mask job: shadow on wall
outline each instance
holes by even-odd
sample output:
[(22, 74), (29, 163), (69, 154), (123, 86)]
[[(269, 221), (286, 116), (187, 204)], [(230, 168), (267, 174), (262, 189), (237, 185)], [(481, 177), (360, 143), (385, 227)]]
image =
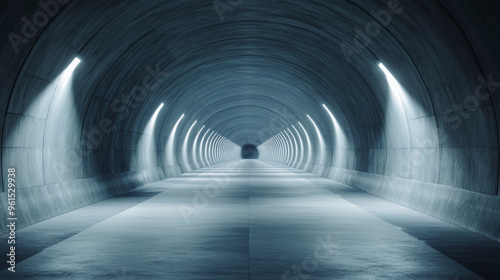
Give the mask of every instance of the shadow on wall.
[(259, 157), (259, 152), (256, 146), (252, 144), (246, 144), (242, 147), (241, 152), (241, 158), (244, 159), (258, 159)]

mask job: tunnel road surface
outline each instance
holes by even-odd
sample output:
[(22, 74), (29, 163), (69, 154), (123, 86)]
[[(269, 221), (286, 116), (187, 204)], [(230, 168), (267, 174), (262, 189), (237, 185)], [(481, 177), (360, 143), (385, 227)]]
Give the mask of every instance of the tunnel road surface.
[(250, 279), (484, 279), (497, 272), (482, 269), (492, 269), (483, 258), (498, 257), (498, 243), (458, 227), (408, 209), (341, 184), (295, 169), (274, 165), (257, 160), (241, 160), (196, 171), (139, 188), (127, 194), (94, 204), (22, 229), (18, 231), (19, 261), (16, 266), (16, 274), (3, 269), (0, 279), (226, 279), (231, 280)]

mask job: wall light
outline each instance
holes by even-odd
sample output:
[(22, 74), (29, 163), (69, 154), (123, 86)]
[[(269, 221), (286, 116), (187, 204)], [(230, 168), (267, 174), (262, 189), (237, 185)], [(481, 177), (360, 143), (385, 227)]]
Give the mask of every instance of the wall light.
[(167, 166), (172, 166), (177, 164), (176, 158), (176, 154), (174, 149), (175, 135), (179, 124), (185, 115), (183, 114), (178, 120), (175, 124), (169, 136), (167, 143), (167, 157), (166, 155), (167, 162)]
[(191, 126), (188, 131), (185, 137), (182, 150), (182, 154), (183, 162), (189, 170), (191, 170), (188, 164), (189, 160), (188, 159), (188, 142), (190, 134), (197, 121), (195, 121)]
[(193, 143), (192, 152), (193, 158), (193, 162), (197, 170), (199, 167), (197, 157), (196, 149), (197, 147), (197, 143), (199, 136), (201, 132), (205, 127), (205, 125), (204, 124), (197, 134)]
[(288, 162), (287, 160), (287, 165), (291, 166), (294, 158), (296, 154), (296, 150), (295, 152), (294, 147), (291, 138), (288, 134), (286, 130), (284, 130), (284, 135), (286, 135), (289, 144), (290, 150), (290, 157)]
[(295, 127), (293, 124), (292, 127), (295, 131), (298, 136), (300, 144), (300, 156), (299, 163), (302, 163), (304, 158), (304, 145), (303, 141), (299, 132)]
[[(304, 132), (306, 137), (308, 149), (308, 152), (306, 165), (311, 163), (312, 159), (312, 147), (311, 143), (310, 138), (306, 130), (303, 125), (299, 122), (297, 123), (300, 125)], [(306, 166), (305, 168), (307, 168)]]
[(405, 91), (397, 80), (392, 74), (385, 66), (382, 62), (378, 64), (379, 67), (384, 73), (389, 84), (390, 89), (392, 94), (397, 98), (399, 104), (398, 104), (404, 111), (403, 106), (405, 102), (406, 104), (406, 93)]
[(320, 165), (324, 165), (325, 155), (326, 151), (325, 150), (325, 145), (324, 140), (320, 131), (313, 119), (308, 115), (307, 116), (314, 126), (318, 136), (319, 149), (317, 150), (317, 154), (319, 154), (319, 162), (316, 162)]
[(329, 115), (332, 121), (334, 127), (335, 137), (335, 141), (334, 148), (335, 154), (333, 160), (333, 166), (339, 166), (341, 162), (341, 158), (342, 156), (340, 150), (342, 147), (346, 147), (347, 143), (347, 138), (344, 133), (337, 120), (332, 113), (325, 104), (322, 104), (322, 105)]
[(288, 127), (287, 129), (290, 133), (291, 137), (292, 136), (294, 144), (295, 150), (296, 151), (294, 155), (294, 160), (292, 164), (292, 165), (294, 168), (298, 160), (299, 149), (298, 148), (298, 143), (294, 135), (290, 129)]
[(156, 120), (160, 112), (164, 105), (162, 102), (161, 104), (156, 110), (146, 125), (143, 133), (139, 139), (137, 150), (138, 151), (137, 156), (137, 160), (139, 168), (144, 169), (151, 168), (157, 165), (156, 158), (155, 146), (154, 135), (154, 131)]
[(211, 143), (211, 139), (215, 132), (216, 131), (212, 131), (207, 139), (206, 143), (205, 141), (204, 156), (205, 161), (207, 164), (207, 166), (211, 165), (210, 160), (209, 162), (208, 154), (209, 144)]
[(202, 167), (206, 167), (207, 165), (204, 160), (203, 155), (203, 142), (205, 138), (205, 137), (210, 130), (210, 127), (205, 133), (202, 138), (200, 142), (199, 154), (199, 158), (202, 165)]

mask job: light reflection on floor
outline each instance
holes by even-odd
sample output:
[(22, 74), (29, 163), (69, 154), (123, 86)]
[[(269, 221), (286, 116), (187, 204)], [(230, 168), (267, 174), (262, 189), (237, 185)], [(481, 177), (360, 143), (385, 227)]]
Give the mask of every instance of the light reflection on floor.
[[(107, 200), (17, 231), (20, 238), (19, 250), (25, 259), (17, 265), (16, 280), (34, 276), (38, 279), (285, 279), (483, 279), (469, 269), (477, 269), (466, 259), (450, 258), (449, 250), (431, 243), (422, 233), (438, 229), (473, 242), (475, 238), (484, 245), (487, 240), (457, 227), (337, 183), (295, 169), (278, 167), (256, 160), (243, 160), (229, 164), (204, 169), (142, 187), (127, 195)], [(453, 248), (467, 243), (450, 235), (445, 237)], [(0, 275), (2, 279), (10, 273), (3, 269)], [(37, 250), (22, 250), (36, 246)], [(499, 244), (492, 242), (490, 249)]]

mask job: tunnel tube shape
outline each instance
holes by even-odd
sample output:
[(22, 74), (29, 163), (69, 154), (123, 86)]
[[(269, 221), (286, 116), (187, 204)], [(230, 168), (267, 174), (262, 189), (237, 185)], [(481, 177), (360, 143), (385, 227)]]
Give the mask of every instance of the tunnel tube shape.
[(265, 141), (262, 144), (257, 147), (262, 155), (259, 156), (260, 159), (264, 161), (270, 160), (269, 159), (269, 152), (270, 154), (268, 143), (269, 139)]
[(264, 142), (260, 147), (262, 148), (264, 152), (263, 152), (261, 157), (263, 161), (271, 161), (271, 158), (274, 158), (274, 149), (272, 149), (271, 144), (272, 139), (270, 138)]
[(287, 149), (286, 144), (284, 140), (281, 135), (281, 133), (278, 133), (277, 136), (278, 141), (280, 146), (281, 154), (281, 158), (279, 163), (281, 164), (285, 164), (286, 160), (288, 157)]
[(279, 154), (279, 158), (278, 162), (279, 164), (283, 164), (284, 161), (286, 156), (284, 144), (282, 141), (280, 136), (278, 135), (280, 134), (276, 134), (276, 140), (278, 148)]
[(333, 154), (332, 156), (333, 158), (331, 166), (339, 167), (341, 163), (342, 159), (344, 155), (341, 150), (346, 148), (346, 146), (347, 140), (344, 132), (337, 120), (333, 114), (325, 104), (322, 104), (322, 105), (330, 117), (333, 127), (335, 137), (334, 142)]
[(267, 150), (266, 141), (263, 142), (256, 148), (260, 151), (258, 152), (263, 154), (261, 155), (259, 155), (259, 159), (265, 161), (267, 158), (268, 151)]
[(240, 158), (239, 153), (241, 148), (228, 139), (226, 141), (226, 145), (223, 151), (223, 155), (222, 155), (224, 163), (225, 162), (231, 160), (241, 159)]
[(282, 131), (281, 134), (281, 136), (285, 142), (287, 150), (287, 158), (285, 164), (289, 166), (291, 161), (292, 161), (293, 155), (293, 151), (291, 143), (289, 139), (286, 135), (286, 131)]
[(283, 130), (281, 133), (280, 131), (280, 136), (283, 140), (285, 144), (287, 156), (284, 163), (285, 165), (289, 165), (289, 163), (292, 157), (292, 152), (290, 144)]
[(397, 97), (395, 98), (399, 101), (397, 103), (400, 108), (401, 112), (405, 112), (405, 104), (407, 104), (406, 99), (407, 94), (395, 77), (392, 74), (386, 67), (383, 63), (379, 63), (378, 65), (385, 75), (389, 85), (392, 96)]
[(218, 133), (216, 132), (214, 133), (213, 133), (212, 137), (209, 137), (207, 141), (206, 156), (207, 161), (210, 166), (213, 165), (213, 160), (212, 156), (213, 146), (214, 139), (218, 137)]
[(207, 151), (208, 157), (208, 161), (212, 166), (214, 163), (213, 153), (214, 151), (214, 144), (220, 135), (216, 132), (210, 140)]
[(210, 131), (210, 127), (204, 134), (200, 142), (199, 151), (199, 157), (201, 165), (202, 168), (208, 166), (204, 159), (204, 147), (203, 143), (206, 136)]
[(211, 142), (211, 138), (215, 135), (216, 135), (216, 133), (213, 129), (211, 133), (210, 132), (205, 142), (204, 147), (203, 153), (204, 155), (204, 160), (206, 164), (207, 167), (211, 165), (211, 163), (208, 156), (209, 146)]
[(219, 134), (217, 138), (215, 140), (213, 146), (212, 155), (214, 164), (216, 164), (218, 163), (218, 159), (219, 145), (221, 140), (223, 140), (223, 136)]
[(227, 138), (223, 137), (220, 143), (219, 144), (218, 152), (217, 155), (217, 159), (218, 163), (224, 162), (222, 156), (225, 150), (226, 150)]
[(161, 103), (152, 116), (146, 125), (144, 131), (139, 140), (137, 149), (138, 151), (137, 155), (138, 161), (137, 159), (139, 169), (146, 169), (155, 167), (157, 165), (156, 156), (153, 156), (156, 150), (154, 138), (155, 126), (157, 118), (161, 110), (165, 104)]
[(294, 156), (294, 160), (292, 164), (292, 167), (296, 167), (298, 161), (298, 157), (299, 153), (300, 152), (298, 148), (298, 144), (294, 134), (293, 133), (288, 127), (287, 129), (292, 137), (293, 139), (295, 151)]
[(276, 162), (280, 164), (284, 164), (286, 157), (286, 152), (283, 140), (282, 139), (279, 134), (277, 134), (274, 136), (274, 140), (276, 152), (277, 153)]
[[(25, 115), (38, 115), (46, 120), (44, 124), (36, 123), (36, 127), (33, 127), (33, 121), (26, 122), (24, 121), (18, 123), (9, 134), (4, 133), (0, 141), (5, 144), (5, 142), (11, 142), (11, 147), (16, 148), (25, 141), (13, 141), (8, 139), (20, 139), (22, 132), (31, 134), (26, 139), (33, 138), (32, 133), (36, 132), (39, 128), (43, 127), (40, 137), (41, 141), (37, 141), (37, 145), (45, 147), (38, 157), (42, 159), (40, 163), (44, 163), (39, 182), (42, 184), (49, 184), (72, 179), (79, 176), (80, 164), (73, 161), (74, 153), (64, 152), (61, 153), (61, 147), (67, 147), (71, 149), (79, 145), (78, 140), (75, 139), (74, 135), (82, 135), (91, 138), (94, 130), (86, 131), (79, 131), (74, 129), (78, 126), (78, 120), (76, 114), (75, 94), (74, 85), (77, 71), (76, 71), (81, 62), (80, 57), (74, 57), (72, 61), (68, 64), (61, 73), (51, 80), (54, 86), (42, 91), (37, 98), (32, 101), (26, 100), (24, 92), (18, 103), (22, 104), (30, 104)], [(5, 155), (10, 153), (4, 151), (5, 146), (2, 146), (2, 163), (6, 163)], [(99, 145), (102, 139), (99, 139), (88, 140)], [(2, 127), (5, 123), (0, 122), (0, 131), (8, 131)], [(47, 111), (41, 116), (35, 112)], [(0, 170), (7, 167), (5, 166), (0, 166)], [(9, 138), (3, 141), (3, 137)], [(11, 163), (14, 157), (10, 157)], [(79, 69), (84, 70), (80, 65)], [(57, 67), (57, 72), (61, 68)], [(26, 154), (21, 157), (25, 158)]]
[(218, 143), (222, 137), (223, 136), (219, 134), (214, 138), (211, 149), (211, 153), (212, 163), (215, 164), (217, 163), (216, 155), (217, 153)]
[(284, 144), (280, 136), (277, 133), (276, 138), (276, 140), (278, 148), (279, 154), (279, 159), (278, 163), (283, 164), (283, 163), (285, 160), (286, 155), (285, 150)]
[(240, 159), (240, 155), (241, 147), (237, 145), (233, 142), (230, 140), (228, 140), (228, 146), (227, 151), (225, 157), (225, 161), (232, 160)]
[(166, 166), (173, 166), (178, 164), (176, 156), (176, 152), (174, 148), (175, 142), (175, 135), (178, 127), (181, 121), (184, 117), (186, 115), (182, 114), (175, 124), (171, 132), (167, 141), (167, 147), (166, 162)]
[(274, 153), (274, 157), (273, 161), (280, 163), (281, 161), (282, 156), (283, 152), (281, 148), (281, 144), (277, 135), (274, 135), (271, 142), (273, 149)]
[(264, 161), (269, 161), (270, 154), (271, 152), (269, 148), (269, 140), (267, 140), (259, 146), (258, 147), (259, 151), (262, 151), (262, 155), (260, 155), (260, 159)]
[(64, 71), (61, 77), (61, 83), (65, 83), (69, 82), (70, 79), (73, 74), (73, 73), (77, 66), (81, 63), (81, 59), (77, 57), (76, 56)]
[(188, 143), (190, 134), (194, 126), (196, 125), (197, 121), (194, 121), (194, 122), (189, 129), (186, 135), (183, 143), (182, 152), (182, 156), (183, 160), (182, 160), (184, 165), (188, 171), (192, 170), (192, 168), (190, 167), (188, 155)]
[(226, 147), (226, 144), (227, 138), (223, 137), (222, 138), (218, 146), (217, 155), (217, 162), (219, 163), (223, 162), (222, 155)]
[(226, 138), (225, 141), (224, 146), (221, 152), (221, 161), (226, 162), (229, 157), (229, 156), (231, 153), (231, 149), (232, 147), (235, 148), (231, 145), (233, 144), (230, 140)]
[(270, 153), (270, 155), (266, 158), (270, 161), (278, 162), (277, 161), (278, 156), (277, 149), (274, 136), (267, 141), (269, 147)]
[(223, 136), (222, 135), (217, 144), (216, 161), (218, 164), (222, 162), (221, 155), (224, 149), (224, 144), (226, 140), (227, 139)]
[(270, 145), (272, 153), (272, 156), (271, 160), (275, 162), (278, 162), (279, 157), (278, 148), (276, 141), (276, 136), (274, 136), (270, 138)]
[[(3, 70), (0, 109), (1, 156), (0, 173), (4, 174), (9, 165), (19, 167), (20, 205), (25, 205), (19, 221), (24, 226), (122, 193), (138, 186), (177, 175), (180, 162), (184, 163), (182, 144), (193, 121), (199, 120), (189, 135), (188, 148), (199, 125), (206, 124), (198, 133), (193, 144), (193, 168), (208, 166), (204, 154), (211, 128), (230, 140), (224, 148), (224, 158), (239, 158), (242, 143), (255, 136), (260, 145), (259, 132), (266, 131), (265, 158), (273, 162), (287, 163), (286, 143), (276, 133), (293, 123), (302, 146), (299, 150), (292, 144), (293, 157), (299, 156), (299, 168), (327, 177), (500, 240), (499, 198), (500, 158), (500, 106), (499, 93), (500, 37), (497, 1), (399, 1), (404, 12), (393, 17), (398, 23), (382, 29), (366, 48), (343, 48), (344, 42), (358, 43), (353, 26), (377, 22), (377, 16), (389, 13), (384, 1), (305, 1), (274, 6), (270, 1), (246, 1), (235, 13), (226, 14), (226, 23), (218, 25), (209, 5), (177, 5), (170, 1), (155, 1), (145, 5), (116, 0), (99, 6), (92, 1), (72, 1), (53, 18), (29, 40), (5, 41), (0, 56)], [(38, 3), (55, 1), (6, 1), (9, 12), (2, 29), (14, 36), (27, 30), (21, 15), (33, 15)], [(166, 102), (156, 121), (151, 143), (143, 132), (160, 102)], [(313, 126), (304, 118), (309, 113), (324, 137), (326, 151), (319, 146)], [(329, 174), (310, 167), (320, 163), (324, 153)], [(172, 128), (182, 114), (186, 114), (173, 134)], [(329, 118), (319, 106), (324, 103), (331, 114)], [(184, 14), (188, 16), (179, 18), (161, 15)], [(336, 134), (345, 133), (345, 144)], [(419, 37), (411, 33), (419, 26)], [(3, 179), (0, 188), (7, 190)]]
[(283, 163), (285, 165), (289, 165), (287, 164), (290, 158), (290, 148), (287, 140), (282, 130), (279, 134), (278, 134), (283, 143), (285, 150), (285, 157)]
[(325, 164), (326, 147), (325, 146), (324, 139), (321, 132), (316, 124), (312, 118), (308, 115), (307, 116), (313, 125), (316, 131), (317, 135), (317, 142), (318, 146), (315, 152), (317, 160), (314, 162), (318, 165), (324, 166)]
[(229, 144), (233, 143), (228, 139), (226, 138), (225, 137), (224, 142), (221, 148), (220, 156), (220, 160), (221, 162), (225, 162), (227, 157), (231, 152), (231, 147), (233, 147)]
[(271, 153), (268, 159), (269, 160), (276, 162), (278, 161), (278, 156), (277, 149), (275, 141), (275, 137), (273, 136), (268, 140), (268, 144), (270, 148), (271, 152)]
[(214, 136), (214, 142), (213, 140), (211, 154), (213, 164), (217, 164), (217, 160), (216, 156), (218, 151), (218, 144), (220, 140), (221, 138), (222, 140), (222, 135), (218, 134), (215, 138)]
[(302, 122), (298, 122), (298, 123), (302, 129), (306, 137), (307, 143), (307, 160), (304, 166), (304, 170), (308, 170), (310, 163), (311, 165), (312, 159), (312, 145), (308, 134), (305, 128), (301, 123)]
[(276, 138), (276, 136), (273, 136), (271, 139), (270, 144), (272, 152), (273, 157), (270, 159), (275, 162), (279, 162), (279, 149), (278, 144)]
[(304, 146), (302, 138), (299, 132), (295, 127), (293, 124), (292, 127), (296, 133), (299, 139), (300, 145), (300, 157), (298, 161), (297, 168), (301, 168), (299, 167), (303, 164), (304, 158)]
[(296, 159), (296, 155), (297, 151), (294, 148), (294, 146), (291, 138), (286, 130), (283, 130), (285, 136), (286, 134), (287, 140), (288, 140), (291, 152), (289, 161), (288, 161), (287, 165), (292, 166), (293, 166), (293, 161), (295, 157)]
[(211, 144), (211, 140), (217, 133), (214, 131), (212, 131), (209, 135), (206, 142), (205, 141), (204, 153), (204, 157), (205, 161), (207, 164), (207, 166), (210, 166), (211, 164), (208, 157), (209, 148), (210, 142)]
[(266, 161), (270, 161), (270, 157), (271, 159), (274, 155), (273, 154), (273, 150), (271, 149), (270, 142), (271, 139), (267, 139), (261, 146), (258, 147), (262, 147), (263, 150), (264, 148), (264, 153), (262, 153), (262, 157), (261, 155), (262, 160)]
[(225, 153), (227, 153), (229, 149), (229, 141), (225, 136), (221, 144), (219, 154), (219, 161), (220, 163), (225, 162), (225, 158), (224, 157)]
[(205, 125), (204, 124), (198, 132), (194, 140), (192, 147), (192, 157), (193, 163), (195, 167), (195, 169), (199, 169), (200, 166), (197, 157), (198, 154), (197, 149), (197, 145), (200, 134), (205, 127)]
[[(406, 92), (401, 85), (381, 61), (378, 65), (380, 69), (379, 72), (383, 73), (388, 86), (388, 91), (386, 94), (386, 101), (384, 113), (385, 119), (385, 138), (392, 150), (397, 149), (411, 149), (412, 145), (411, 140), (411, 136), (408, 119), (409, 118), (405, 104), (407, 104), (407, 96)], [(389, 172), (391, 176), (400, 177), (400, 173), (402, 176), (401, 168), (398, 167)], [(420, 110), (420, 106), (416, 104), (413, 104), (412, 109), (416, 115), (424, 116)], [(410, 165), (413, 165), (411, 157), (403, 159), (403, 161), (396, 159), (399, 162), (394, 164), (396, 165), (410, 161)], [(433, 133), (430, 129), (427, 133)], [(400, 157), (404, 157), (401, 154)]]
[(286, 150), (285, 143), (279, 134), (280, 133), (276, 134), (276, 139), (278, 142), (279, 147), (281, 155), (280, 154), (280, 159), (279, 163), (282, 164), (284, 164), (286, 159)]

